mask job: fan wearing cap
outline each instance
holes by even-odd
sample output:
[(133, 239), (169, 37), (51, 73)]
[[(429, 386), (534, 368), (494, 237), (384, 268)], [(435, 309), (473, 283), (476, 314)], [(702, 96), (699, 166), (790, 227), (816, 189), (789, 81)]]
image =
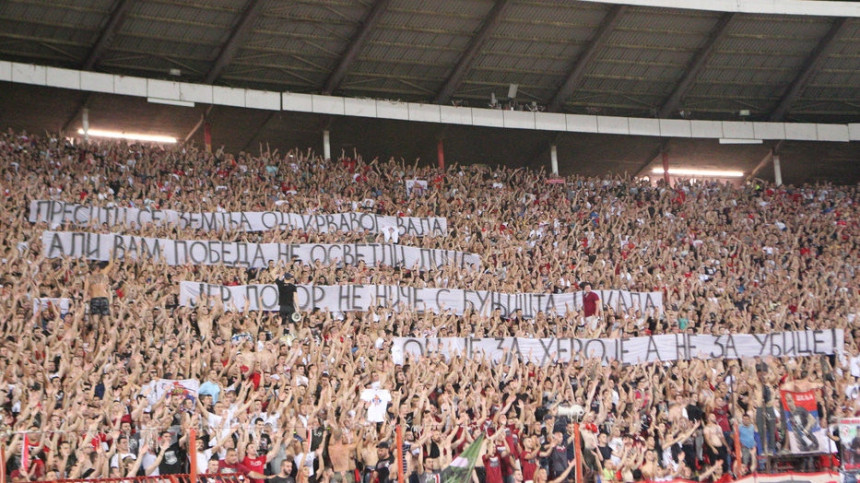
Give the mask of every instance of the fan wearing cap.
[(391, 452), (389, 443), (386, 441), (380, 441), (377, 446), (377, 450), (378, 460), (371, 481), (375, 481), (377, 483), (389, 483), (391, 475), (391, 468), (394, 463), (394, 457)]
[(275, 283), (278, 288), (279, 304), (279, 313), (283, 327), (289, 327), (289, 332), (294, 333), (295, 329), (294, 323), (292, 319), (293, 314), (297, 312), (298, 302), (297, 288), (294, 282), (294, 278), (292, 274), (285, 272), (282, 276), (276, 279)]

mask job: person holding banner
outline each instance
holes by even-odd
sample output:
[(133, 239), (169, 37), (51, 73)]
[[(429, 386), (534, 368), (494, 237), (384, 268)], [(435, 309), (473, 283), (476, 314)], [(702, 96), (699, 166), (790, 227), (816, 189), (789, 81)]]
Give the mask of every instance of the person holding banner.
[(298, 294), (293, 275), (285, 271), (283, 275), (275, 280), (278, 290), (279, 312), (283, 329), (287, 327), (290, 334), (296, 334), (296, 318), (298, 303)]

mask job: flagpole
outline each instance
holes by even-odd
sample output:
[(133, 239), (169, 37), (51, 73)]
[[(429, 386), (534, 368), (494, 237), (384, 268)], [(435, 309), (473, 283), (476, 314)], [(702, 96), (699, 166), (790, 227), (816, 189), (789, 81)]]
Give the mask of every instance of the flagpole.
[[(733, 431), (734, 445), (733, 449), (735, 454), (735, 465), (733, 465), (735, 470), (735, 478), (741, 478), (740, 474), (743, 465), (742, 458), (743, 452), (742, 454), (741, 444), (739, 440), (739, 429), (736, 421), (735, 427)], [(757, 462), (751, 462), (751, 467), (753, 464), (757, 464)]]
[(189, 438), (188, 442), (189, 448), (188, 454), (191, 456), (190, 461), (190, 483), (197, 483), (197, 476), (198, 472), (197, 463), (197, 459), (196, 432), (193, 428), (189, 432)]
[(29, 467), (30, 460), (29, 449), (29, 438), (27, 433), (25, 433), (22, 444), (21, 457), (21, 466), (25, 473), (29, 472), (30, 468)]
[(397, 460), (398, 482), (401, 483), (405, 483), (404, 455), (403, 452), (403, 439), (402, 426), (397, 424), (396, 429), (396, 446)]
[(580, 423), (574, 423), (574, 437), (575, 453), (574, 451), (575, 459), (575, 477), (576, 483), (584, 483), (583, 478), (581, 444)]
[(6, 483), (6, 450), (5, 445), (0, 445), (0, 483)]

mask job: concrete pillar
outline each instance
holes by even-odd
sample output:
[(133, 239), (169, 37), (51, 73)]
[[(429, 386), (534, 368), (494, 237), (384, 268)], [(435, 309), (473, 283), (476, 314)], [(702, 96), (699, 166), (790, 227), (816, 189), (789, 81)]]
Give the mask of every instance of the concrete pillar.
[(559, 173), (558, 165), (557, 146), (556, 144), (552, 144), (550, 153), (551, 155), (551, 171), (552, 175), (558, 175)]
[(330, 131), (327, 129), (323, 131), (323, 149), (324, 159), (328, 160), (332, 159), (331, 158)]
[(88, 108), (82, 108), (82, 125), (84, 141), (85, 143), (88, 142), (89, 120), (89, 113)]
[(444, 172), (445, 170), (444, 144), (443, 140), (440, 138), (437, 144), (437, 152), (438, 168), (440, 172)]
[(669, 169), (669, 158), (668, 151), (664, 151), (660, 154), (662, 155), (662, 159), (663, 175), (665, 183), (668, 185), (670, 184)]
[(774, 177), (776, 186), (782, 186), (783, 183), (781, 171), (780, 158), (779, 154), (775, 153), (774, 152), (773, 157)]
[(207, 121), (204, 121), (203, 127), (204, 129), (204, 142), (205, 150), (208, 154), (212, 152), (211, 124)]

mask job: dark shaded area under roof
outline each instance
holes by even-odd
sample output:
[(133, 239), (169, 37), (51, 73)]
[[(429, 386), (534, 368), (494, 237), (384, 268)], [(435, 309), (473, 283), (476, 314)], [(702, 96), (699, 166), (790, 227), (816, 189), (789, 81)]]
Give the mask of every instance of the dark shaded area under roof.
[[(786, 120), (818, 122), (857, 122), (860, 118), (860, 27), (859, 19), (727, 13), (547, 0), (296, 0), (8, 0), (0, 4), (0, 58), (65, 67), (243, 87), (429, 102), (452, 100), (482, 107), (489, 102), (491, 93), (504, 100), (510, 84), (518, 85), (517, 101), (551, 106), (565, 112), (646, 117), (689, 117), (697, 119), (735, 119), (742, 108), (750, 110), (752, 120), (764, 120), (776, 114)], [(169, 69), (179, 69), (180, 76), (170, 76)]]

